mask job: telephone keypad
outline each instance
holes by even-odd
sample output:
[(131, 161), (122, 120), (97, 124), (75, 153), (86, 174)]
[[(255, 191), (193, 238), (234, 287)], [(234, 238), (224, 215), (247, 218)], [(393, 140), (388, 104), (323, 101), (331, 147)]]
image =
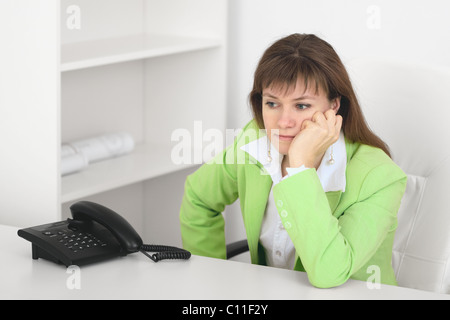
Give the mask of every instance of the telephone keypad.
[(93, 235), (89, 233), (71, 229), (64, 229), (48, 231), (41, 232), (45, 235), (51, 238), (56, 238), (54, 239), (67, 248), (75, 253), (78, 252), (83, 251), (87, 249), (99, 247), (103, 247), (107, 246), (107, 244)]

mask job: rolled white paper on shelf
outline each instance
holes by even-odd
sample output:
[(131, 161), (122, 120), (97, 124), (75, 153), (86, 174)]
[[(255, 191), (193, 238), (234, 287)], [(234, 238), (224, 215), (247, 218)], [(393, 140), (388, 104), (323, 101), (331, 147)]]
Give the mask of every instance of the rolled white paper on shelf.
[(76, 149), (69, 144), (63, 144), (61, 147), (61, 157), (63, 158), (74, 155), (78, 153)]
[[(99, 161), (115, 157), (129, 153), (133, 150), (135, 145), (133, 137), (128, 133), (120, 132), (122, 133), (112, 133), (77, 141), (68, 143), (63, 145), (61, 150), (62, 162), (66, 162), (65, 158), (73, 156), (77, 154), (82, 154), (87, 160), (88, 164)], [(69, 162), (75, 160), (68, 160)]]
[(69, 143), (76, 151), (84, 154), (90, 163), (111, 158), (131, 152), (134, 148), (134, 141), (131, 135), (127, 133), (113, 133)]
[(61, 166), (61, 174), (62, 176), (79, 171), (88, 166), (88, 161), (84, 154), (80, 153), (74, 153), (72, 154), (67, 154), (62, 157)]

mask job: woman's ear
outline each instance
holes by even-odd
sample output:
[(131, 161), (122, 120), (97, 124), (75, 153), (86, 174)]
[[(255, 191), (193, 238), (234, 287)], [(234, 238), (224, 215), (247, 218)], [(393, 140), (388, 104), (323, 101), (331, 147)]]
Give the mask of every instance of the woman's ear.
[(340, 96), (335, 98), (331, 101), (331, 110), (332, 108), (335, 112), (335, 114), (337, 114), (339, 110), (340, 106), (341, 98)]

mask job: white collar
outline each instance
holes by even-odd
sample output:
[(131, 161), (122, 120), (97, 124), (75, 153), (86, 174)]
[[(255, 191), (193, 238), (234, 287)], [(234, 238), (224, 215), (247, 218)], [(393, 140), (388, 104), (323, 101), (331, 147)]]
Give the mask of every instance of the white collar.
[[(338, 141), (329, 148), (327, 150), (317, 171), (317, 174), (325, 192), (334, 191), (345, 191), (346, 181), (346, 168), (347, 158), (345, 142), (343, 132), (341, 132)], [(275, 184), (282, 180), (281, 164), (283, 157), (274, 146), (270, 143), (272, 161), (269, 162), (267, 148), (268, 150), (268, 139), (266, 135), (243, 146), (240, 149), (246, 152), (262, 164), (266, 170), (265, 174), (269, 174)], [(332, 165), (328, 163), (331, 153), (331, 148), (333, 148), (333, 159), (336, 161)]]

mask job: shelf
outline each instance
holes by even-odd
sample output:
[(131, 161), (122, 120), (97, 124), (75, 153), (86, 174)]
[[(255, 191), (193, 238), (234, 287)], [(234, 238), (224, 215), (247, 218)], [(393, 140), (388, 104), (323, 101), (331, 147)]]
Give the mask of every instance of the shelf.
[(198, 164), (174, 164), (170, 157), (172, 146), (159, 146), (142, 144), (136, 146), (135, 150), (130, 154), (111, 159), (90, 164), (88, 167), (79, 172), (62, 177), (62, 189), (61, 202), (63, 203), (79, 199), (85, 197), (149, 179), (162, 175), (195, 166)]
[(124, 62), (155, 57), (185, 52), (215, 48), (221, 45), (220, 40), (216, 39), (198, 38), (160, 35), (150, 35), (135, 35), (131, 36), (73, 43), (63, 45), (61, 51), (61, 72), (70, 71), (116, 63)]

